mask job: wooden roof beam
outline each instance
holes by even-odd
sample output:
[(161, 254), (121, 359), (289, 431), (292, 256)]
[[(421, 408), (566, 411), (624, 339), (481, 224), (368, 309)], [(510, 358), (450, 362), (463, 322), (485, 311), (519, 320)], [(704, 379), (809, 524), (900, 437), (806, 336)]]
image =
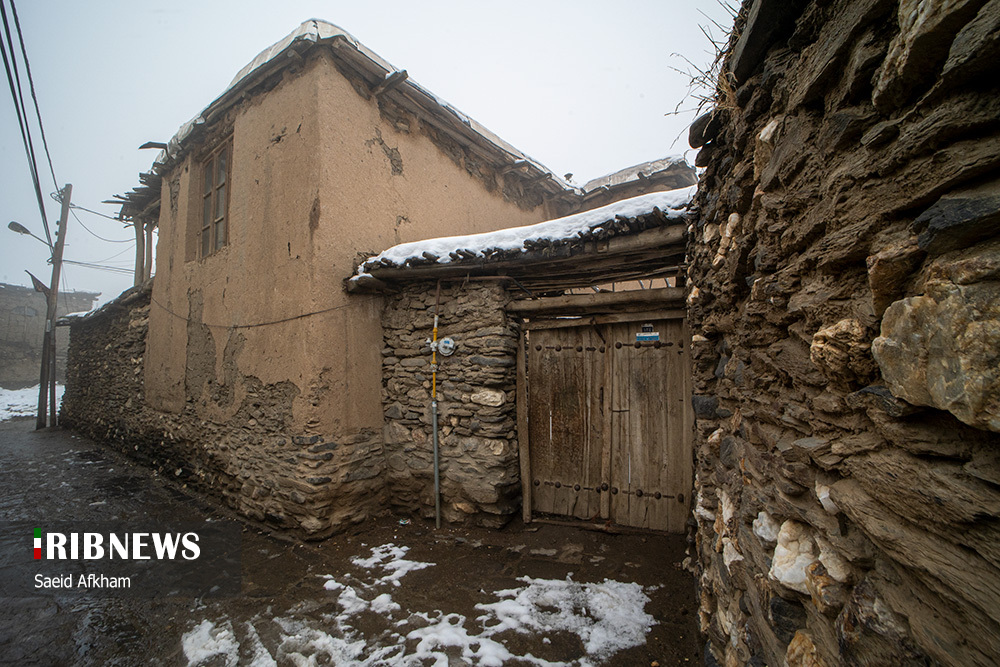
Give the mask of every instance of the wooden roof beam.
[(613, 292), (606, 292), (578, 295), (569, 295), (512, 301), (507, 306), (507, 310), (514, 313), (529, 315), (533, 313), (589, 311), (605, 308), (614, 308), (626, 305), (663, 305), (671, 303), (683, 304), (686, 294), (686, 288), (666, 287), (654, 289)]

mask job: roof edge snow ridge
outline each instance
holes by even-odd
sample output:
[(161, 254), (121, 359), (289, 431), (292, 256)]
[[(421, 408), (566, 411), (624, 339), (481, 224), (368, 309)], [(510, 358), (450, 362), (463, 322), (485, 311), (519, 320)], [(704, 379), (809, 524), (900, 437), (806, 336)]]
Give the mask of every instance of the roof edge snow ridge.
[(616, 222), (659, 213), (660, 224), (674, 222), (681, 224), (687, 221), (690, 205), (697, 190), (697, 184), (681, 189), (649, 193), (622, 200), (597, 208), (531, 225), (504, 229), (493, 232), (461, 236), (442, 237), (396, 245), (368, 259), (359, 266), (352, 280), (356, 280), (361, 276), (385, 267), (404, 267), (412, 260), (432, 264), (446, 264), (471, 259), (483, 259), (499, 252), (523, 253), (538, 245), (597, 238), (606, 232), (605, 228)]

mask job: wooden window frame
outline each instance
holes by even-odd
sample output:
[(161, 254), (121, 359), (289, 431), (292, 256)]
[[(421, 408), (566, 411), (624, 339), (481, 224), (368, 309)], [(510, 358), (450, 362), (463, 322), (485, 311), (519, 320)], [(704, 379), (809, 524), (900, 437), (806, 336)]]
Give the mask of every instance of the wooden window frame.
[(197, 253), (200, 260), (209, 257), (228, 245), (230, 232), (229, 206), (232, 187), (231, 181), (232, 167), (232, 141), (231, 137), (223, 141), (200, 160), (201, 168), (199, 177)]

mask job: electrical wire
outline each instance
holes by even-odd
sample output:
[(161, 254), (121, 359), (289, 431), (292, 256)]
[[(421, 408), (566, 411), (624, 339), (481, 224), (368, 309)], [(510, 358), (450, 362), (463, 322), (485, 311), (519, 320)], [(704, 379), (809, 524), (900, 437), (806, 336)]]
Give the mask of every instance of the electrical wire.
[[(37, 161), (35, 157), (30, 128), (27, 123), (27, 115), (21, 90), (20, 79), (5, 5), (0, 1), (0, 15), (2, 19), (6, 41), (0, 40), (0, 50), (2, 54), (10, 91), (17, 115), (30, 172), (48, 244), (52, 247), (52, 237), (45, 210), (42, 192), (38, 176)], [(8, 48), (10, 52), (8, 57)]]
[[(102, 264), (118, 257), (127, 252), (132, 251), (133, 247), (127, 247), (121, 251), (105, 259), (99, 260), (91, 262), (97, 264)], [(134, 240), (132, 245), (134, 246)]]
[(29, 84), (30, 93), (35, 107), (41, 138), (55, 188), (59, 190), (59, 184), (55, 172), (50, 152), (48, 146), (35, 90), (29, 62), (14, 0), (9, 0), (19, 41), (21, 47), (21, 51)]
[(151, 302), (169, 314), (183, 321), (206, 326), (210, 328), (227, 329), (247, 329), (267, 326), (289, 322), (335, 311), (349, 307), (352, 303), (347, 303), (325, 309), (279, 319), (275, 320), (249, 324), (215, 324), (196, 321), (175, 312), (160, 303), (151, 296), (150, 298)]
[(91, 269), (123, 274), (134, 275), (134, 270), (129, 268), (103, 265), (95, 263), (81, 262), (71, 260), (63, 259), (63, 264), (69, 264)]
[(105, 238), (95, 233), (87, 227), (73, 209), (72, 206), (70, 210), (73, 216), (83, 229), (96, 238), (103, 241), (111, 243), (135, 243), (134, 239), (116, 240)]
[(80, 206), (76, 204), (71, 204), (71, 208), (75, 209), (79, 209), (95, 215), (109, 219), (118, 222), (124, 222), (121, 217), (116, 217), (112, 216)]

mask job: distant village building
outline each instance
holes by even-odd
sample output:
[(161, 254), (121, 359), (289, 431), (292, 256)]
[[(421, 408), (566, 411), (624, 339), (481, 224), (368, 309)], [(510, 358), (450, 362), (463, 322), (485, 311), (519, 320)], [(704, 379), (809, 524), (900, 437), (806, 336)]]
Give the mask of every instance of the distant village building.
[[(45, 296), (29, 287), (0, 283), (0, 388), (15, 389), (39, 384), (40, 363), (47, 305)], [(73, 313), (90, 311), (100, 294), (80, 291), (66, 291), (59, 294), (57, 314), (61, 316)], [(68, 331), (61, 336), (57, 335), (57, 381), (61, 382), (65, 379), (66, 357), (68, 346)]]
[[(345, 283), (362, 261), (396, 244), (433, 237), (478, 233), (536, 223), (599, 206), (621, 197), (693, 185), (695, 171), (680, 158), (650, 163), (581, 188), (572, 186), (425, 89), (334, 25), (313, 19), (258, 56), (238, 74), (227, 90), (172, 138), (138, 188), (123, 197), (122, 218), (159, 227), (155, 280), (72, 328), (77, 362), (65, 401), (67, 422), (96, 435), (118, 437), (133, 452), (226, 496), (244, 512), (314, 535), (324, 535), (387, 505), (384, 460), (383, 295), (371, 292), (347, 293)], [(95, 333), (126, 315), (113, 353), (130, 352), (122, 373), (142, 384), (127, 396), (100, 384), (111, 371), (97, 352), (109, 343)]]

